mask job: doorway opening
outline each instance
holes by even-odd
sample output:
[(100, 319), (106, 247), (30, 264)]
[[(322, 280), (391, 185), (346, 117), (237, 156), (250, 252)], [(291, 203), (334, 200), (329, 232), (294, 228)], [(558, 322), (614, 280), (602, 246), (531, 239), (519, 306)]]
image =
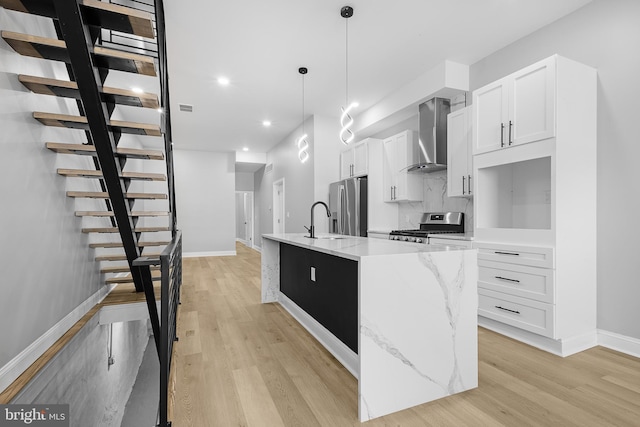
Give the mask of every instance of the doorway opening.
[(250, 191), (236, 191), (236, 240), (251, 248), (254, 248), (254, 193)]
[(283, 177), (273, 183), (273, 207), (272, 211), (273, 215), (273, 233), (285, 233), (285, 182)]

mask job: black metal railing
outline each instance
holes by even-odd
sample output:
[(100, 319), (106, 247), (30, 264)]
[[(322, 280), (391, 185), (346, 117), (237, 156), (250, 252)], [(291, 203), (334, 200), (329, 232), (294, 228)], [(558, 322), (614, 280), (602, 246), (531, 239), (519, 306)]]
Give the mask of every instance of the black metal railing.
[(175, 236), (172, 241), (157, 258), (141, 257), (133, 263), (137, 266), (160, 266), (161, 274), (161, 321), (160, 336), (154, 336), (160, 362), (159, 427), (168, 427), (172, 424), (168, 419), (169, 397), (169, 386), (174, 342), (178, 340), (177, 335), (177, 311), (180, 300), (180, 290), (182, 282), (182, 235), (181, 231), (176, 231)]
[[(150, 39), (110, 29), (102, 29), (100, 33), (100, 41), (101, 45), (127, 51), (134, 53), (146, 55), (158, 58), (158, 44), (157, 39)], [(154, 0), (108, 0), (109, 3), (149, 13), (154, 15), (156, 8)], [(156, 20), (152, 19), (154, 30), (157, 35)]]

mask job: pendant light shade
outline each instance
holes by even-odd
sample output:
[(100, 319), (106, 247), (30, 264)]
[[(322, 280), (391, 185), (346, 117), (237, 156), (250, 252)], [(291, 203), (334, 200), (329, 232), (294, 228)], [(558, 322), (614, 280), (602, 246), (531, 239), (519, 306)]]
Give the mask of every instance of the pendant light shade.
[(304, 110), (304, 75), (308, 73), (308, 69), (304, 67), (300, 67), (298, 71), (302, 76), (302, 131), (303, 135), (298, 139), (296, 143), (298, 148), (298, 156), (300, 161), (304, 164), (310, 157), (308, 151), (309, 144), (306, 138), (309, 136), (305, 133), (304, 124), (305, 119)]
[(353, 118), (350, 114), (351, 111), (359, 105), (355, 102), (349, 102), (348, 83), (348, 20), (353, 14), (353, 8), (349, 6), (345, 6), (341, 8), (340, 14), (345, 20), (346, 27), (345, 34), (345, 106), (341, 108), (340, 122), (341, 128), (339, 135), (340, 139), (343, 144), (348, 145), (355, 137), (355, 135), (351, 128), (354, 122)]

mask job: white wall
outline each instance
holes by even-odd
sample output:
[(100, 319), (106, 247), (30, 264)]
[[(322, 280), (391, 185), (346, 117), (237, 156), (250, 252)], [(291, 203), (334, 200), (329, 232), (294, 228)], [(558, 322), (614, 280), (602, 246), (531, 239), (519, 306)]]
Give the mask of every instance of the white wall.
[[(285, 233), (303, 233), (307, 231), (303, 227), (310, 225), (310, 209), (315, 197), (314, 181), (315, 137), (315, 122), (313, 116), (305, 121), (305, 131), (308, 135), (310, 159), (303, 164), (299, 160), (296, 142), (302, 133), (302, 125), (297, 128), (275, 147), (267, 153), (267, 164), (273, 164), (273, 170), (267, 174), (264, 167), (255, 173), (255, 180), (256, 236), (271, 233), (273, 229), (272, 203), (273, 183), (284, 177), (285, 187)], [(261, 245), (260, 238), (256, 238), (256, 245)]]
[(174, 153), (174, 163), (178, 227), (183, 233), (183, 252), (187, 255), (210, 255), (235, 254), (235, 153), (226, 153), (182, 150), (176, 149)]
[[(43, 126), (32, 118), (32, 112), (37, 111), (78, 114), (75, 102), (54, 97), (29, 93), (18, 81), (17, 74), (29, 74), (46, 77), (68, 78), (64, 65), (39, 59), (23, 57), (13, 51), (4, 41), (0, 40), (0, 172), (0, 194), (2, 198), (0, 242), (0, 269), (3, 275), (0, 284), (0, 369), (48, 330), (104, 285), (99, 274), (99, 264), (94, 261), (94, 251), (88, 247), (88, 236), (80, 232), (82, 220), (74, 215), (76, 203), (64, 194), (68, 184), (77, 189), (95, 189), (96, 181), (88, 180), (72, 183), (55, 173), (58, 167), (93, 168), (90, 157), (58, 155), (44, 148), (46, 141), (65, 142), (85, 142), (84, 132)], [(0, 9), (0, 29), (51, 37), (56, 35), (51, 20)], [(96, 206), (97, 201), (84, 201), (84, 206)]]
[(640, 340), (640, 312), (637, 305), (640, 300), (640, 288), (637, 284), (640, 276), (637, 243), (640, 239), (640, 229), (636, 226), (640, 203), (635, 187), (640, 147), (638, 143), (638, 119), (640, 111), (637, 104), (640, 91), (640, 57), (638, 50), (640, 43), (640, 3), (636, 0), (595, 0), (594, 2), (474, 64), (471, 68), (470, 77), (472, 90), (539, 60), (556, 53), (594, 67), (598, 70), (598, 168), (597, 202), (598, 230), (584, 230), (585, 234), (597, 232), (598, 248), (598, 328)]
[(235, 191), (254, 191), (254, 173), (246, 172), (235, 172)]

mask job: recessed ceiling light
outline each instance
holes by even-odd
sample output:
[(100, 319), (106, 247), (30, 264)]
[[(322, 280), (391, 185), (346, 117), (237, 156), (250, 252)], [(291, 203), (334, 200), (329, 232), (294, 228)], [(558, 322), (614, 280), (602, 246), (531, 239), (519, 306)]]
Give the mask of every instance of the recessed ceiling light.
[(140, 88), (138, 87), (132, 87), (131, 90), (135, 93), (140, 94), (145, 92)]
[(224, 77), (219, 77), (217, 80), (218, 84), (219, 84), (222, 86), (226, 86), (230, 84), (230, 80), (228, 78)]
[(265, 120), (262, 122), (263, 126), (267, 127), (271, 126), (272, 122), (271, 124), (271, 121), (267, 120)]
[(243, 147), (242, 150), (246, 152), (250, 150), (249, 149), (248, 147)]

